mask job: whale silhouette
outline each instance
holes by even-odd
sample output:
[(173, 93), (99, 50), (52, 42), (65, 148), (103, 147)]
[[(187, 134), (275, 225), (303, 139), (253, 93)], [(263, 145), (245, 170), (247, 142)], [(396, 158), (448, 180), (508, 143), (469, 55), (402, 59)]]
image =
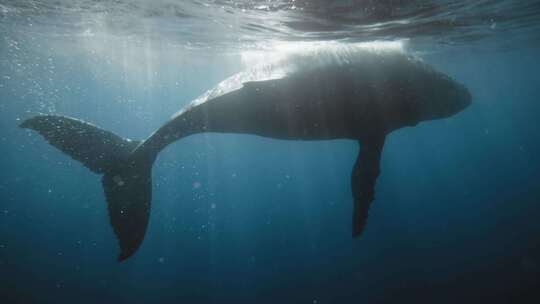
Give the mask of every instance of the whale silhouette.
[(143, 240), (149, 219), (152, 187), (151, 168), (159, 152), (172, 143), (187, 136), (204, 132), (253, 134), (270, 138), (298, 140), (351, 139), (359, 142), (360, 149), (352, 171), (351, 184), (353, 197), (352, 236), (360, 236), (366, 224), (369, 207), (374, 199), (374, 186), (379, 173), (381, 154), (386, 136), (394, 130), (424, 121), (449, 117), (465, 109), (471, 102), (471, 96), (467, 88), (429, 66), (421, 60), (402, 51), (361, 49), (322, 49), (300, 52), (270, 63), (261, 64), (228, 78), (184, 108), (144, 141), (133, 141), (116, 135), (83, 121), (61, 115), (39, 115), (24, 121), (19, 127), (36, 130), (51, 144), (96, 173), (101, 174), (111, 224), (119, 242), (120, 250), (118, 260), (122, 261), (134, 254)]

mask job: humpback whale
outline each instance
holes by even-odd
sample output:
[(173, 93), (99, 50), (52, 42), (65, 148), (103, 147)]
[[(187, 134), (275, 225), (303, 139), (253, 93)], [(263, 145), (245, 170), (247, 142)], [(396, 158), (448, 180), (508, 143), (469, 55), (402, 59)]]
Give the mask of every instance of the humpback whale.
[(252, 134), (277, 139), (310, 140), (350, 139), (359, 142), (359, 152), (350, 178), (353, 198), (352, 225), (352, 237), (360, 236), (366, 225), (369, 207), (374, 199), (374, 189), (379, 170), (382, 152), (386, 136), (392, 131), (424, 121), (449, 117), (465, 109), (471, 102), (471, 95), (466, 87), (417, 58), (403, 51), (362, 49), (323, 49), (299, 52), (272, 62), (260, 64), (230, 77), (202, 95), (180, 111), (145, 140), (136, 141), (121, 137), (82, 120), (54, 114), (41, 114), (23, 121), (19, 127), (35, 130), (51, 144), (102, 177), (102, 181), (111, 224), (119, 242), (120, 252), (117, 260), (122, 261), (134, 254), (141, 244), (145, 235), (150, 213), (152, 185), (151, 170), (159, 152), (172, 143), (185, 137), (204, 132)]

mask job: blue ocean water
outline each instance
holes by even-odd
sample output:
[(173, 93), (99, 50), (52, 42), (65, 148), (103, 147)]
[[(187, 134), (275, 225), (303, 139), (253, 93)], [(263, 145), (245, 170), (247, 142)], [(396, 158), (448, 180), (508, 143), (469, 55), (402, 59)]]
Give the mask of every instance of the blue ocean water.
[[(540, 108), (539, 45), (540, 5), (534, 1), (385, 1), (156, 1), (84, 1), (0, 1), (0, 303), (486, 303), (538, 303), (540, 296)], [(55, 113), (76, 117), (130, 138), (145, 139), (174, 113), (221, 80), (265, 58), (275, 45), (336, 40), (346, 44), (375, 40), (398, 41), (408, 51), (469, 87), (474, 103), (462, 113), (447, 119), (427, 122), (392, 133), (387, 140), (367, 228), (360, 240), (350, 238), (351, 201), (350, 174), (358, 150), (357, 142), (342, 140), (301, 142), (268, 139), (251, 135), (201, 134), (185, 138), (162, 151), (154, 167), (152, 211), (145, 241), (133, 258), (117, 263), (118, 246), (109, 222), (100, 177), (51, 146), (37, 134), (17, 127), (21, 121), (39, 113)]]

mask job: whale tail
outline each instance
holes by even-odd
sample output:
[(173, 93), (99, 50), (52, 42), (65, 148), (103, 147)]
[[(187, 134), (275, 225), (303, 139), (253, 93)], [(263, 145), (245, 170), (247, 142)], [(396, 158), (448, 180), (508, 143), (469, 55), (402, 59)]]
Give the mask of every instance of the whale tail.
[(95, 173), (103, 175), (102, 182), (108, 206), (110, 222), (118, 239), (121, 252), (118, 257), (119, 261), (125, 260), (137, 250), (143, 240), (149, 219), (152, 186), (151, 179), (151, 168), (155, 157), (139, 157), (135, 158), (133, 152), (141, 142), (123, 138), (111, 132), (103, 130), (93, 125), (80, 120), (64, 116), (50, 115), (40, 115), (24, 121), (19, 127), (35, 130), (39, 133), (52, 145), (81, 163)]

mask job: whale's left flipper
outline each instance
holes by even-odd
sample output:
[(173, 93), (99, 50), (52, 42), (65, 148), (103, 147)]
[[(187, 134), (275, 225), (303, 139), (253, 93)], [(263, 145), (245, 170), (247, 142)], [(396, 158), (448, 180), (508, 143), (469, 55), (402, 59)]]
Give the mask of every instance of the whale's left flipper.
[(353, 237), (360, 236), (366, 224), (370, 205), (374, 198), (375, 183), (380, 171), (380, 161), (386, 135), (382, 134), (363, 140), (360, 144), (360, 148), (353, 170), (351, 178), (351, 184), (354, 201), (353, 209), (352, 230)]

